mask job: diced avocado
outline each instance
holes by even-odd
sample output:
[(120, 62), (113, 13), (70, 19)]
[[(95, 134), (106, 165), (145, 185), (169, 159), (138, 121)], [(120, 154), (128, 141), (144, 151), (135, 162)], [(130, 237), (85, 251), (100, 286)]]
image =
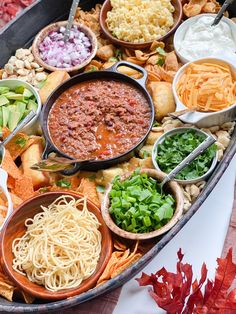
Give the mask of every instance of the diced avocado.
[(25, 87), (23, 94), (23, 95), (25, 98), (29, 98), (33, 96), (33, 93), (29, 90), (26, 88)]
[(28, 110), (33, 110), (35, 113), (37, 110), (38, 106), (36, 102), (32, 100), (29, 100), (27, 107)]
[(25, 89), (25, 87), (21, 85), (19, 87), (18, 85), (15, 89), (15, 93), (19, 94), (23, 94)]
[(8, 107), (6, 106), (5, 106), (0, 107), (2, 108), (3, 120), (3, 127), (6, 127), (8, 123), (9, 117), (9, 113), (10, 109), (9, 111), (9, 105)]
[(22, 119), (26, 117), (29, 113), (31, 110), (25, 110), (23, 115), (22, 118)]
[(9, 92), (11, 90), (7, 87), (1, 86), (0, 89), (0, 94), (4, 94)]
[(16, 111), (19, 111), (21, 114), (21, 118), (22, 118), (24, 113), (26, 109), (26, 104), (23, 102), (17, 101), (14, 103), (16, 106)]
[(0, 95), (0, 106), (6, 105), (9, 104), (9, 100), (3, 95)]
[(17, 94), (13, 92), (7, 92), (9, 93), (5, 93), (4, 95), (7, 99), (12, 100), (17, 100), (22, 101), (24, 100), (24, 96), (21, 94)]
[(11, 131), (13, 131), (17, 125), (20, 120), (21, 116), (21, 113), (19, 111), (15, 111), (11, 110), (10, 109), (9, 114), (8, 126)]
[(2, 109), (0, 106), (0, 128), (3, 124), (3, 116)]
[(8, 106), (10, 112), (11, 111), (15, 111), (16, 110), (16, 106), (13, 104), (12, 104)]

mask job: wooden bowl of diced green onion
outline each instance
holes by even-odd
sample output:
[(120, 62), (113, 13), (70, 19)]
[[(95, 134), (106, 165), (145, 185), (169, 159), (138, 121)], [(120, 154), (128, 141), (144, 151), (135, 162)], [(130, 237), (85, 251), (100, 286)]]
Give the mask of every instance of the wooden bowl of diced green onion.
[(136, 169), (133, 173), (129, 173), (121, 177), (116, 177), (111, 184), (107, 186), (102, 204), (101, 210), (103, 218), (111, 231), (120, 236), (127, 239), (138, 240), (144, 240), (160, 236), (172, 228), (180, 219), (183, 213), (184, 199), (182, 191), (178, 183), (171, 181), (165, 185), (162, 194), (159, 188), (158, 183), (162, 181), (165, 176), (162, 172), (152, 169)]
[(5, 79), (0, 81), (0, 132), (3, 127), (7, 127), (12, 132), (22, 119), (32, 110), (36, 112), (36, 116), (26, 125), (22, 131), (25, 133), (32, 134), (37, 128), (36, 123), (40, 114), (41, 108), (41, 102), (40, 97), (38, 93), (34, 87), (28, 83), (23, 81), (19, 79)]

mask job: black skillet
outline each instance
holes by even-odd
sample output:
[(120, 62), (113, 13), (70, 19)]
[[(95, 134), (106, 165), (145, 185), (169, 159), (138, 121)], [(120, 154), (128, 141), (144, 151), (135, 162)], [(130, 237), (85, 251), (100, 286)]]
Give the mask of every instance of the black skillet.
[[(129, 83), (140, 90), (148, 102), (151, 109), (151, 117), (149, 127), (144, 137), (139, 141), (140, 142), (127, 152), (116, 157), (104, 160), (98, 160), (75, 163), (73, 168), (60, 172), (65, 175), (72, 175), (81, 170), (88, 170), (93, 171), (106, 168), (122, 162), (126, 161), (135, 155), (135, 154), (144, 144), (147, 137), (151, 130), (154, 119), (154, 108), (152, 100), (147, 90), (145, 85), (147, 78), (147, 72), (140, 66), (124, 61), (120, 61), (110, 68), (106, 70), (102, 71), (88, 72), (74, 76), (62, 84), (51, 94), (43, 108), (40, 118), (40, 122), (46, 143), (46, 146), (41, 159), (47, 159), (50, 153), (56, 153), (57, 156), (69, 158), (73, 160), (73, 158), (58, 150), (50, 138), (48, 127), (48, 118), (51, 108), (58, 97), (65, 91), (76, 84), (87, 81), (97, 79), (103, 79), (116, 80)], [(139, 79), (134, 79), (117, 71), (117, 67), (124, 65), (139, 71), (144, 75)]]

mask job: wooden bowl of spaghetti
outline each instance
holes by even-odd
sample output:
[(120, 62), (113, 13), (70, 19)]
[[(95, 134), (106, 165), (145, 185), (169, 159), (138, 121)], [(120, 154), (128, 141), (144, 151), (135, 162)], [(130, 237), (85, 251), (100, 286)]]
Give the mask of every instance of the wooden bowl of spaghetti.
[(68, 298), (77, 295), (94, 287), (105, 268), (110, 258), (112, 251), (112, 241), (110, 232), (101, 216), (99, 208), (90, 201), (80, 194), (68, 192), (49, 192), (32, 198), (23, 203), (10, 217), (2, 231), (1, 244), (2, 266), (8, 276), (20, 289), (37, 298), (48, 300), (58, 300)]

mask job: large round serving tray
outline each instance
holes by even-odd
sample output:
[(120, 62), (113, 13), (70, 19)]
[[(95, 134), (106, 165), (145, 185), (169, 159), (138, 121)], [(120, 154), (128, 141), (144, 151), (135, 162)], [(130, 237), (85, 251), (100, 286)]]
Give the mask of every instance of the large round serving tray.
[[(167, 233), (163, 236), (157, 239), (157, 244), (132, 266), (127, 269), (118, 276), (99, 287), (88, 291), (72, 298), (60, 301), (41, 304), (27, 304), (12, 302), (11, 303), (0, 297), (0, 313), (13, 313), (36, 312), (47, 313), (54, 310), (59, 310), (74, 306), (99, 296), (114, 289), (128, 281), (144, 268), (160, 251), (183, 227), (199, 208), (211, 192), (227, 168), (236, 151), (236, 127), (231, 137), (231, 141), (221, 161), (211, 176), (202, 192), (188, 211), (176, 225)], [(6, 27), (0, 31), (0, 66), (2, 67), (8, 60), (10, 56), (14, 54), (16, 49), (29, 46), (37, 32), (48, 24), (60, 20), (66, 19), (72, 2), (71, 0), (42, 0), (36, 2), (28, 8)], [(97, 3), (101, 3), (104, 1), (86, 0), (81, 0), (80, 5), (85, 10), (90, 10)], [(230, 11), (232, 15), (236, 16), (236, 7), (231, 4)]]

